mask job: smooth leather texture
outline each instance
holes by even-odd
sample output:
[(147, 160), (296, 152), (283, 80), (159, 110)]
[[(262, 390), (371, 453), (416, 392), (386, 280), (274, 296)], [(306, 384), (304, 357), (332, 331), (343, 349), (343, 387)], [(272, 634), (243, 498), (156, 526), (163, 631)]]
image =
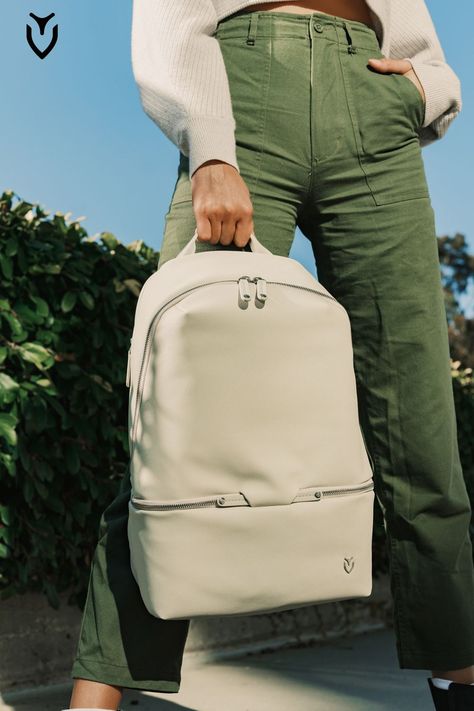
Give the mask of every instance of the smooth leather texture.
[[(371, 526), (374, 492), (370, 491), (342, 497), (287, 505), (163, 511), (137, 511), (129, 503), (129, 533), (135, 549), (132, 559), (132, 572), (140, 584), (141, 594), (149, 612), (163, 618), (197, 617), (208, 615), (237, 615), (288, 609), (316, 602), (366, 596), (371, 593)], [(350, 574), (345, 571), (344, 558), (355, 562)]]
[[(352, 492), (316, 501), (291, 503), (302, 487), (351, 487), (372, 480), (372, 470), (359, 425), (350, 325), (347, 312), (297, 260), (273, 255), (252, 235), (250, 252), (237, 250), (194, 252), (196, 233), (177, 257), (167, 262), (145, 282), (137, 303), (130, 356), (129, 431), (132, 488), (128, 527), (132, 570), (148, 610), (157, 617), (176, 619), (212, 615), (249, 614), (371, 594), (371, 545), (374, 491)], [(249, 506), (148, 510), (136, 509), (133, 500), (162, 503), (241, 492)], [(243, 303), (237, 279), (244, 275), (266, 279), (266, 301), (256, 300), (256, 283), (248, 282), (251, 299)]]

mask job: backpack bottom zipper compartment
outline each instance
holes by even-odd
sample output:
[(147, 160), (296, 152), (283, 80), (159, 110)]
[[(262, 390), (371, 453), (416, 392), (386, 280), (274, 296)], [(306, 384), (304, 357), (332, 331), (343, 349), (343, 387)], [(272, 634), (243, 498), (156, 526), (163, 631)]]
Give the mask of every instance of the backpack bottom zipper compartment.
[(163, 619), (181, 619), (220, 615), (245, 615), (276, 611), (325, 602), (369, 596), (372, 590), (373, 481), (349, 487), (314, 487), (300, 490), (291, 504), (250, 506), (241, 493), (225, 494), (175, 502), (142, 501), (132, 497), (129, 503), (128, 535), (130, 547), (132, 572), (139, 586), (145, 605), (150, 613)]

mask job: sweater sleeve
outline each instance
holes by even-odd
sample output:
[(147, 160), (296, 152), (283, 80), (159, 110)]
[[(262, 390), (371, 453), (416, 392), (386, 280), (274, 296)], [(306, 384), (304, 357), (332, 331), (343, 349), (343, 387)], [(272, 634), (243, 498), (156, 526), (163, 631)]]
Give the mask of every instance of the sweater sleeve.
[(232, 165), (240, 172), (236, 157), (235, 128), (229, 85), (223, 57), (217, 39), (212, 36), (217, 26), (217, 16), (212, 0), (133, 0), (131, 43), (132, 72), (138, 86), (143, 109), (162, 131), (189, 159), (189, 176), (204, 162), (211, 159), (221, 160)]
[(459, 78), (447, 62), (432, 19), (424, 0), (402, 0), (392, 4), (391, 37), (400, 37), (400, 57), (410, 61), (414, 70), (424, 89), (426, 100), (424, 120), (419, 132), (421, 146), (427, 145), (442, 137), (462, 108), (461, 85)]

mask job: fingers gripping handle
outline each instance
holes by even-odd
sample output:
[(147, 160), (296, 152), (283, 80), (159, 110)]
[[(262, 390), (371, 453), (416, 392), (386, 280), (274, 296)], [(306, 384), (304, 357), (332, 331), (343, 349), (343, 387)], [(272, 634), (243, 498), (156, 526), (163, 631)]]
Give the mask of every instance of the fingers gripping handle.
[[(196, 253), (197, 233), (197, 228), (196, 228), (190, 240), (181, 251), (177, 254), (175, 258)], [(257, 239), (254, 233), (252, 231), (249, 241), (250, 248), (252, 252), (257, 253), (261, 253), (272, 254), (272, 252), (262, 245)]]

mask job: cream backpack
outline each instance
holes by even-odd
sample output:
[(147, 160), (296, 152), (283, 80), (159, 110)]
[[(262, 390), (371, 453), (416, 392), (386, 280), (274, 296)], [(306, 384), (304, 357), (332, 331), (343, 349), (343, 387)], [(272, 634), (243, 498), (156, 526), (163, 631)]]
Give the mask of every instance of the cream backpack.
[(195, 251), (197, 231), (177, 256), (164, 263), (143, 285), (137, 304), (127, 371), (131, 487), (128, 528), (132, 570), (148, 612), (165, 620), (220, 615), (248, 615), (370, 595), (372, 587), (373, 470), (359, 424), (350, 323), (346, 309), (296, 260), (272, 254), (251, 234), (249, 251), (234, 249)]

